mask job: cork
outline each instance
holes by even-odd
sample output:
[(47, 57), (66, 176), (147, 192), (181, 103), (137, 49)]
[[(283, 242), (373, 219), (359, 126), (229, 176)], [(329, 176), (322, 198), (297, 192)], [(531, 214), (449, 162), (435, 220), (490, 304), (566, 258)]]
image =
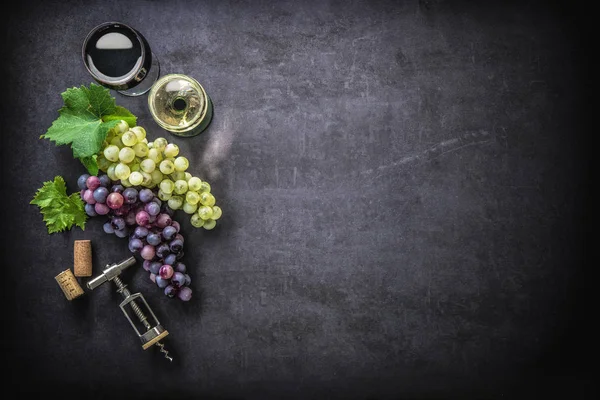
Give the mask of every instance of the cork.
[(69, 268), (56, 276), (55, 279), (61, 288), (66, 298), (70, 301), (84, 294), (84, 292), (73, 274)]
[(92, 276), (92, 255), (91, 240), (74, 240), (74, 275), (77, 277), (88, 277)]

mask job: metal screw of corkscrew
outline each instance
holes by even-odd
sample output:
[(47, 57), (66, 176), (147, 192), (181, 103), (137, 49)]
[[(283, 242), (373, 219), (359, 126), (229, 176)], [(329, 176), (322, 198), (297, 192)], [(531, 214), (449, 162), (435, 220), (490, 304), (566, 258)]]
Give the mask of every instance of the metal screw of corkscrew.
[[(168, 352), (160, 341), (162, 339), (168, 335), (168, 331), (162, 326), (142, 295), (138, 293), (131, 294), (122, 281), (119, 277), (122, 271), (136, 263), (134, 256), (115, 264), (107, 265), (101, 274), (87, 282), (88, 289), (92, 290), (109, 281), (113, 281), (117, 287), (117, 291), (125, 298), (119, 306), (142, 342), (142, 348), (145, 350), (154, 345), (158, 346), (166, 359), (173, 362), (173, 358), (169, 356)], [(131, 306), (133, 312), (146, 329), (146, 332), (142, 334), (133, 322), (125, 308), (127, 305)], [(136, 301), (141, 301), (152, 318), (154, 325), (152, 325)]]

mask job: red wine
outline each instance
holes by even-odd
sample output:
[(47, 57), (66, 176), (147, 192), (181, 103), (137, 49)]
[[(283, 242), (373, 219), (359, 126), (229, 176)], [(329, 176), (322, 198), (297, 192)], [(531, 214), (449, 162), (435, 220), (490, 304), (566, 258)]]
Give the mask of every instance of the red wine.
[(124, 24), (113, 22), (109, 22), (98, 26), (91, 31), (84, 42), (83, 57), (85, 65), (88, 70), (98, 82), (113, 89), (124, 90), (136, 86), (146, 75), (152, 62), (152, 54), (144, 37), (134, 29)]

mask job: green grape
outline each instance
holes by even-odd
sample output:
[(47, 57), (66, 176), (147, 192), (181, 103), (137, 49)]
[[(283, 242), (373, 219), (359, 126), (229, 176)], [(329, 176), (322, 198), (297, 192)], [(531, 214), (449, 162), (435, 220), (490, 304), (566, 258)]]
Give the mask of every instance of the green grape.
[(215, 199), (213, 195), (211, 193), (207, 192), (204, 192), (200, 193), (200, 203), (206, 206), (212, 207), (215, 203)]
[(176, 144), (172, 143), (169, 143), (165, 148), (163, 152), (166, 157), (176, 157), (179, 153), (179, 148)]
[(203, 228), (207, 230), (212, 230), (216, 225), (216, 221), (213, 219), (211, 219), (204, 222)]
[(106, 172), (110, 179), (114, 181), (118, 180), (118, 179), (115, 173), (116, 166), (119, 165), (116, 163), (112, 163), (108, 168)]
[(202, 181), (197, 177), (190, 177), (192, 178), (188, 179), (188, 186), (189, 190), (196, 191), (200, 191)]
[(151, 172), (152, 180), (153, 183), (158, 184), (164, 179), (164, 177), (162, 173), (159, 170), (155, 169), (155, 170)]
[(123, 120), (121, 120), (113, 129), (114, 132), (119, 133), (125, 133), (129, 128), (129, 126), (127, 122)]
[(118, 136), (113, 137), (109, 143), (112, 145), (116, 146), (120, 148), (120, 147), (124, 146), (124, 145), (121, 139), (121, 137), (120, 135)]
[(207, 220), (211, 218), (212, 216), (212, 208), (208, 206), (203, 206), (198, 209), (198, 214), (202, 219)]
[(188, 190), (188, 185), (186, 181), (184, 180), (177, 180), (176, 182), (175, 180), (174, 192), (178, 194), (185, 194)]
[(187, 182), (185, 179), (185, 175), (184, 173), (179, 171), (176, 171), (171, 174), (170, 175), (170, 176), (173, 181), (180, 180), (185, 180)]
[(131, 128), (131, 132), (132, 130), (136, 136), (137, 142), (139, 143), (146, 138), (146, 131), (143, 127), (139, 126), (134, 126), (136, 127)]
[(200, 199), (199, 194), (196, 192), (189, 190), (188, 191), (186, 194), (186, 202), (187, 202), (194, 205), (198, 203)]
[(154, 140), (154, 144), (153, 148), (157, 149), (160, 152), (158, 153), (163, 153), (168, 143), (168, 141), (164, 138), (163, 137), (159, 137)]
[(115, 173), (116, 177), (120, 180), (126, 179), (130, 176), (131, 171), (128, 165), (121, 163), (119, 163), (115, 168)]
[(211, 188), (209, 183), (205, 181), (202, 181), (200, 185), (199, 191), (202, 192), (210, 192)]
[(170, 193), (166, 193), (159, 189), (158, 194), (159, 199), (163, 201), (167, 201), (171, 198), (172, 194)]
[(220, 207), (215, 205), (215, 206), (212, 207), (213, 214), (211, 218), (211, 219), (216, 220), (217, 220), (221, 217), (222, 213), (222, 211)]
[(148, 155), (149, 149), (147, 145), (143, 142), (138, 142), (140, 143), (136, 143), (133, 147), (134, 152), (137, 157), (144, 157)]
[(182, 171), (182, 172), (188, 169), (189, 165), (189, 162), (187, 158), (182, 156), (178, 157), (177, 157), (174, 162), (176, 172), (177, 171)]
[(131, 187), (133, 186), (129, 180), (130, 179), (121, 179), (120, 181), (123, 186), (126, 187)]
[(116, 162), (119, 161), (120, 150), (118, 146), (114, 145), (109, 145), (104, 149), (103, 154), (106, 159), (112, 162)]
[(132, 162), (136, 155), (133, 149), (129, 147), (123, 147), (119, 152), (119, 156), (118, 154), (119, 160), (123, 163), (128, 164)]
[(152, 160), (157, 164), (163, 159), (161, 154), (156, 148), (152, 148), (150, 149), (149, 149), (147, 157), (148, 158)]
[(141, 142), (147, 145), (148, 143), (148, 139), (146, 138), (144, 138)]
[(143, 177), (143, 181), (141, 185), (146, 187), (150, 187), (153, 183), (151, 174), (144, 171), (141, 172), (141, 173)]
[(152, 173), (155, 169), (156, 164), (155, 163), (152, 159), (146, 158), (148, 159), (144, 159), (140, 164), (140, 169), (145, 172), (150, 173)]
[(151, 149), (154, 147), (154, 142), (148, 142), (147, 144), (150, 150)]
[(140, 185), (143, 181), (144, 179), (143, 175), (139, 172), (138, 171), (134, 171), (129, 175), (128, 179), (131, 184), (135, 186), (136, 186)]
[(194, 213), (190, 219), (190, 221), (191, 225), (197, 228), (199, 228), (203, 226), (205, 222), (205, 220), (201, 218), (197, 212), (195, 213)]
[(192, 175), (188, 172), (183, 173), (185, 174), (185, 180), (188, 181), (192, 178)]
[(168, 194), (172, 194), (175, 185), (174, 184), (170, 179), (165, 179), (160, 182), (159, 187), (163, 192)]
[(137, 142), (137, 138), (135, 133), (134, 133), (131, 129), (124, 133), (121, 139), (121, 140), (125, 146), (129, 146), (130, 147), (136, 144)]
[(190, 214), (194, 214), (198, 207), (197, 204), (192, 204), (185, 202), (184, 201), (182, 208), (185, 213)]
[(135, 160), (130, 164), (129, 165), (132, 172), (135, 171), (140, 172), (141, 170), (140, 163)]
[(177, 210), (181, 208), (183, 204), (183, 199), (182, 197), (177, 195), (173, 195), (169, 200), (168, 198), (168, 206), (173, 210)]
[(97, 158), (97, 163), (100, 170), (106, 172), (108, 168), (111, 164), (111, 161), (107, 160), (105, 156), (102, 154), (100, 154)]
[(159, 165), (159, 167), (160, 171), (164, 174), (171, 174), (174, 170), (174, 165), (172, 161), (168, 160), (163, 160)]

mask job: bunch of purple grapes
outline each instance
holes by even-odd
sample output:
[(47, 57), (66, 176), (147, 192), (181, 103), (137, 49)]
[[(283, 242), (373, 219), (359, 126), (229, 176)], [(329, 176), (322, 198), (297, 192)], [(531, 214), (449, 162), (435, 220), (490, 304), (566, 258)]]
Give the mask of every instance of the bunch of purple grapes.
[(85, 213), (92, 218), (100, 215), (107, 216), (108, 220), (103, 226), (105, 232), (123, 238), (129, 237), (129, 249), (132, 253), (139, 254), (144, 261), (143, 268), (150, 273), (150, 279), (169, 297), (189, 301), (192, 295), (190, 276), (186, 272), (186, 265), (180, 261), (183, 256), (184, 239), (180, 232), (180, 224), (173, 220), (174, 210), (160, 200), (152, 189), (137, 187), (124, 187), (117, 181), (113, 181), (106, 175), (97, 176), (84, 174), (78, 178), (77, 183), (81, 191), (81, 197), (85, 203)]

